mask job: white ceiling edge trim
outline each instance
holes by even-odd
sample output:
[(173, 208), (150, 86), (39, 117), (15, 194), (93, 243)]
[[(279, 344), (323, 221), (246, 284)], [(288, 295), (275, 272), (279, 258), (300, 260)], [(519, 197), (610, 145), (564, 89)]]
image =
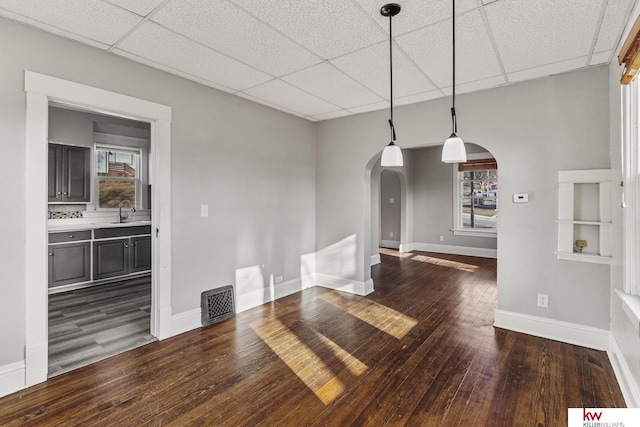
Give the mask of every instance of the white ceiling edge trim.
[[(131, 117), (137, 117), (149, 119), (171, 121), (172, 115), (171, 107), (121, 94), (85, 85), (80, 84), (30, 71), (25, 69), (25, 91), (46, 95), (50, 98), (63, 102), (71, 97), (76, 101), (78, 105), (90, 108), (94, 105), (97, 98), (108, 99), (114, 108), (113, 112), (122, 114)], [(150, 117), (140, 117), (140, 111), (144, 111), (151, 115)]]

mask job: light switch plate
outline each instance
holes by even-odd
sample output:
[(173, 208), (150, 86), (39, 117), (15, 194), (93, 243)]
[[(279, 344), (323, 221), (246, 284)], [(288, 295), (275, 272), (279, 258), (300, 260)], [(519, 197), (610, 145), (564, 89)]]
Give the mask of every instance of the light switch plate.
[(203, 217), (208, 217), (209, 214), (208, 209), (208, 205), (204, 204), (202, 206), (201, 204), (201, 209), (200, 216)]

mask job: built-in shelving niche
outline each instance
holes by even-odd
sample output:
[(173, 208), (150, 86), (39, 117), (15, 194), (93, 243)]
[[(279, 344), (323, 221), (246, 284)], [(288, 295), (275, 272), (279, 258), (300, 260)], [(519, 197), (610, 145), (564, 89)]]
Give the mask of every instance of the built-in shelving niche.
[[(610, 199), (611, 195), (612, 175), (611, 170), (607, 169), (583, 170), (559, 171), (558, 204), (558, 242), (557, 253), (558, 259), (605, 264), (611, 264), (611, 206)], [(576, 240), (586, 240), (588, 245), (581, 250), (576, 246)]]

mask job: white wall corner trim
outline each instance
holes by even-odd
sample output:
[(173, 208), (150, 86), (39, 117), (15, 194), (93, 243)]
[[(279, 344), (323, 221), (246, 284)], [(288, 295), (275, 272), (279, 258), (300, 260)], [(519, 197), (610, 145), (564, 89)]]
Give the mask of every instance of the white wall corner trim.
[(622, 302), (622, 306), (623, 310), (629, 319), (636, 331), (640, 332), (640, 297), (630, 295), (616, 288), (616, 293)]
[(25, 382), (25, 361), (20, 361), (8, 365), (0, 366), (0, 397), (6, 396), (15, 392), (23, 389), (26, 387)]
[(496, 310), (494, 317), (494, 327), (510, 330), (549, 339), (599, 350), (607, 350), (609, 345), (609, 331), (582, 325), (513, 312), (501, 310)]
[(379, 253), (378, 253), (371, 256), (370, 264), (371, 266), (376, 265), (381, 263), (381, 258)]
[(627, 363), (613, 334), (610, 334), (609, 349), (607, 352), (619, 385), (628, 407), (632, 407), (636, 408), (640, 407), (640, 385), (634, 379), (631, 369)]
[(414, 242), (410, 244), (405, 248), (401, 248), (401, 252), (420, 251), (459, 255), (480, 257), (497, 259), (497, 249), (480, 248), (461, 246), (446, 245)]
[(361, 296), (365, 296), (374, 291), (374, 284), (372, 279), (362, 282), (351, 279), (342, 278), (318, 273), (317, 276), (317, 281), (316, 285), (319, 286), (344, 292), (352, 293)]

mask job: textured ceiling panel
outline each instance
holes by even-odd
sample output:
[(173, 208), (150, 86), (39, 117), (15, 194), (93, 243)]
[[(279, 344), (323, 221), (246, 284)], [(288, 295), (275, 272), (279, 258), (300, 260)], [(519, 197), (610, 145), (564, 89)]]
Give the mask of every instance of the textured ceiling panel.
[(106, 0), (111, 3), (119, 6), (131, 11), (141, 16), (146, 16), (165, 0)]
[(331, 59), (359, 49), (382, 40), (386, 37), (384, 32), (352, 2), (347, 0), (297, 1), (274, 0), (270, 1), (260, 0), (232, 0), (264, 21), (325, 59)]
[(620, 28), (624, 27), (628, 13), (633, 4), (633, 0), (608, 0), (606, 4), (606, 9), (594, 49), (594, 53), (614, 49), (620, 37)]
[(349, 77), (327, 62), (323, 63), (303, 70), (282, 78), (285, 81), (301, 89), (342, 108), (347, 108), (358, 105), (371, 103), (380, 101), (382, 98)]
[(69, 32), (106, 44), (113, 44), (123, 36), (140, 21), (140, 17), (110, 4), (97, 0), (50, 0), (46, 1), (30, 0), (0, 0), (0, 8), (6, 9), (19, 15), (25, 16)]
[(323, 61), (322, 59), (306, 50), (266, 24), (260, 21), (237, 6), (225, 0), (174, 0), (153, 16), (152, 20), (216, 50), (259, 69), (274, 76), (281, 76)]
[[(110, 52), (174, 74), (310, 120), (316, 121), (388, 108), (389, 86), (388, 18), (381, 16), (379, 10), (387, 2), (374, 0), (0, 0), (0, 15)], [(615, 57), (618, 44), (633, 8), (640, 0), (455, 0), (457, 16), (456, 89), (459, 94), (609, 63)], [(400, 0), (402, 11), (393, 19), (394, 49), (394, 104), (402, 105), (448, 96), (452, 93), (451, 0)]]
[(508, 78), (509, 82), (513, 82), (538, 78), (561, 73), (580, 68), (585, 67), (588, 56), (581, 57), (542, 66), (514, 72), (508, 74)]
[[(386, 41), (330, 61), (335, 66), (387, 100), (390, 92), (389, 83), (390, 79), (389, 58), (389, 43)], [(424, 74), (400, 50), (396, 44), (393, 51), (393, 63), (394, 97), (399, 97), (426, 91), (433, 90), (434, 86)]]
[(602, 0), (515, 0), (507, 1), (503, 0), (487, 5), (485, 9), (505, 69), (508, 73), (535, 67), (589, 54), (601, 12)]
[[(401, 10), (399, 14), (394, 17), (392, 23), (394, 36), (406, 33), (443, 20), (448, 19), (452, 16), (452, 5), (451, 0), (405, 0), (397, 2), (401, 5)], [(379, 0), (356, 0), (361, 6), (388, 34), (389, 18), (385, 17), (380, 14), (380, 8), (386, 3)], [(479, 6), (476, 0), (456, 0), (456, 15)]]
[[(501, 74), (501, 70), (483, 20), (479, 11), (472, 11), (456, 18), (456, 83), (462, 83), (491, 77)], [(397, 42), (416, 62), (438, 87), (446, 87), (452, 85), (452, 20), (448, 20), (408, 34), (397, 37)]]
[(229, 88), (236, 90), (241, 90), (270, 80), (270, 76), (232, 59), (213, 51), (183, 37), (179, 36), (156, 24), (147, 21), (129, 37), (119, 45), (119, 48), (142, 57), (168, 66)]
[(339, 110), (340, 108), (288, 84), (280, 80), (273, 80), (271, 81), (244, 91), (246, 94), (273, 104), (278, 105), (290, 110), (296, 111), (305, 116), (312, 116)]

